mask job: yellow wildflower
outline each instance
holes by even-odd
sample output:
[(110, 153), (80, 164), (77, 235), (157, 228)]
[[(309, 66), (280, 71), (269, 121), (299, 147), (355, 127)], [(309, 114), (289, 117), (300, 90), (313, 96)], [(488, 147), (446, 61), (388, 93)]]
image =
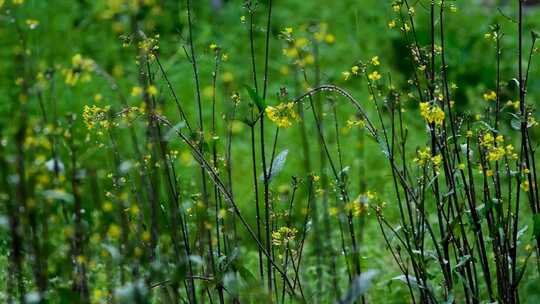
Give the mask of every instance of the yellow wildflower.
[(65, 78), (65, 83), (74, 87), (79, 81), (83, 82), (87, 82), (91, 80), (91, 76), (90, 72), (94, 71), (94, 63), (91, 59), (83, 58), (81, 54), (77, 54), (72, 57), (72, 64), (71, 68), (65, 69), (62, 72)]
[(372, 81), (377, 81), (381, 79), (381, 75), (378, 71), (374, 71), (368, 75), (368, 78)]
[(520, 108), (520, 104), (519, 100), (514, 102), (512, 100), (508, 100), (506, 104), (507, 106), (512, 107), (516, 110), (518, 110)]
[(524, 180), (526, 181), (521, 182), (520, 186), (523, 191), (525, 192), (529, 192), (530, 188), (530, 185), (528, 180)]
[(440, 166), (440, 165), (442, 161), (442, 156), (439, 154), (438, 154), (432, 157), (433, 166), (434, 165), (436, 167)]
[(108, 229), (107, 234), (109, 238), (113, 239), (117, 239), (119, 238), (121, 234), (121, 230), (119, 226), (115, 224), (111, 224)]
[(107, 128), (110, 126), (107, 115), (110, 109), (110, 106), (103, 107), (98, 107), (94, 105), (91, 106), (85, 105), (83, 111), (83, 120), (85, 124), (89, 130), (93, 129), (96, 125), (96, 124), (101, 127)]
[(335, 41), (335, 36), (332, 34), (329, 34), (325, 35), (325, 42), (329, 44), (333, 44)]
[(373, 193), (369, 192), (361, 194), (355, 199), (355, 200), (345, 205), (346, 210), (351, 212), (353, 216), (357, 217), (363, 214), (368, 210), (369, 206), (369, 201), (373, 199), (374, 199), (374, 197)]
[(288, 103), (281, 103), (276, 106), (268, 106), (265, 110), (266, 114), (271, 121), (275, 123), (278, 127), (283, 128), (287, 128), (293, 125), (291, 121), (298, 121), (300, 118), (294, 109), (294, 103), (290, 102)]
[(224, 83), (230, 83), (234, 81), (234, 76), (230, 71), (229, 73), (228, 71), (224, 73), (222, 77)]
[(432, 163), (435, 168), (440, 166), (442, 162), (442, 156), (439, 154), (432, 156), (431, 149), (427, 147), (423, 149), (419, 149), (417, 152), (417, 156), (413, 159), (413, 162), (420, 166), (423, 166)]
[(104, 203), (102, 207), (103, 211), (108, 212), (112, 211), (113, 207), (112, 203), (108, 201), (104, 202)]
[(437, 126), (442, 126), (443, 122), (445, 118), (445, 114), (444, 112), (439, 106), (435, 105), (431, 105), (430, 103), (426, 102), (421, 102), (420, 105), (420, 111), (421, 115), (426, 121), (426, 122), (435, 124)]
[(490, 161), (498, 161), (503, 158), (506, 153), (505, 149), (502, 147), (494, 147), (488, 152), (487, 156), (487, 160)]
[(348, 119), (346, 123), (347, 127), (348, 128), (350, 129), (356, 126), (360, 126), (358, 127), (363, 128), (365, 125), (365, 121), (361, 119), (356, 120), (352, 119)]
[(136, 97), (142, 95), (143, 91), (143, 89), (142, 88), (138, 86), (134, 86), (131, 91), (131, 95), (134, 97)]
[(27, 19), (26, 22), (27, 26), (32, 30), (38, 27), (39, 23), (39, 21), (34, 19)]
[(272, 235), (272, 244), (276, 246), (286, 245), (286, 244), (294, 239), (297, 233), (297, 231), (295, 228), (291, 228), (287, 227), (283, 226), (285, 227), (280, 227), (278, 230), (273, 232)]
[(411, 30), (411, 26), (408, 25), (410, 24), (405, 23), (403, 27), (401, 29), (402, 31), (409, 32)]
[(483, 99), (486, 101), (492, 101), (496, 100), (497, 96), (496, 92), (495, 92), (492, 90), (489, 91), (483, 94)]
[(495, 139), (491, 133), (486, 133), (481, 137), (480, 141), (481, 145), (485, 147), (491, 147), (494, 143)]
[(153, 85), (149, 85), (147, 89), (147, 93), (151, 96), (156, 96), (158, 92), (158, 89)]

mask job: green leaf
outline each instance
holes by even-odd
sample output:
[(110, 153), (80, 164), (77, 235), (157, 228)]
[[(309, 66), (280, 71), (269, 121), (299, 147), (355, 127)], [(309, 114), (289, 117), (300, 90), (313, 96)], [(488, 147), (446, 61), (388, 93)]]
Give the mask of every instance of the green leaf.
[(148, 289), (142, 280), (138, 280), (133, 282), (129, 282), (119, 287), (114, 290), (114, 295), (118, 303), (133, 303), (137, 302), (141, 303), (145, 303), (145, 299), (148, 293)]
[(45, 198), (53, 200), (58, 200), (62, 201), (66, 203), (73, 203), (74, 199), (73, 195), (62, 190), (59, 190), (53, 189), (51, 190), (46, 190), (41, 193)]
[(390, 280), (393, 281), (398, 281), (402, 282), (406, 284), (411, 284), (411, 286), (415, 287), (424, 288), (423, 286), (418, 283), (418, 281), (415, 276), (407, 275), (401, 275), (394, 277)]
[(465, 255), (460, 257), (458, 264), (457, 264), (452, 268), (457, 269), (463, 266), (470, 260), (471, 260), (471, 256), (469, 255)]
[(233, 272), (226, 272), (223, 278), (223, 284), (226, 289), (230, 294), (234, 296), (238, 296), (239, 295), (240, 283), (237, 278), (236, 274)]
[(260, 112), (264, 111), (264, 110), (266, 107), (266, 103), (257, 93), (253, 88), (247, 85), (244, 85), (251, 99), (257, 106)]
[(531, 36), (533, 41), (535, 41), (540, 38), (540, 34), (537, 32), (533, 30), (531, 30)]
[(187, 125), (186, 124), (186, 123), (182, 121), (172, 127), (162, 136), (162, 140), (166, 142), (168, 142), (172, 139), (177, 137), (177, 132), (178, 132)]
[(378, 272), (379, 271), (371, 269), (364, 272), (355, 278), (350, 287), (347, 293), (344, 298), (339, 301), (340, 304), (346, 304), (353, 303), (369, 290), (371, 286), (371, 282)]
[(102, 247), (109, 253), (111, 257), (114, 262), (118, 262), (121, 260), (121, 256), (120, 253), (117, 248), (111, 245), (106, 244), (102, 244)]
[[(273, 159), (272, 163), (272, 167), (267, 169), (267, 176), (268, 180), (272, 179), (275, 176), (283, 169), (286, 161), (289, 150), (287, 149), (286, 149), (281, 152)], [(262, 173), (259, 178), (262, 182), (264, 180), (264, 176)]]
[(241, 278), (247, 282), (252, 282), (256, 281), (256, 279), (249, 269), (242, 265), (236, 265), (237, 267), (237, 271)]

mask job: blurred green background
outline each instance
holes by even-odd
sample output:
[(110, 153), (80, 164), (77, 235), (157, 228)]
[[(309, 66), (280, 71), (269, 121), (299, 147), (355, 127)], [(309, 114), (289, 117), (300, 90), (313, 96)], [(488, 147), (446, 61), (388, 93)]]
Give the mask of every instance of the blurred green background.
[[(54, 92), (47, 96), (55, 99), (60, 117), (72, 111), (80, 117), (84, 105), (98, 104), (120, 109), (119, 92), (128, 97), (130, 103), (137, 104), (129, 95), (138, 78), (135, 47), (131, 44), (133, 37), (132, 18), (140, 19), (146, 36), (159, 35), (161, 61), (174, 88), (192, 121), (196, 118), (192, 70), (183, 48), (187, 42), (187, 15), (184, 1), (162, 0), (144, 0), (140, 10), (134, 11), (129, 1), (115, 0), (27, 0), (16, 9), (6, 0), (0, 12), (0, 127), (7, 138), (14, 133), (21, 102), (17, 97), (16, 72), (20, 67), (15, 59), (22, 46), (18, 31), (23, 33), (32, 64), (27, 73), (33, 75), (54, 71), (59, 82)], [(390, 1), (370, 0), (311, 0), (275, 0), (272, 21), (268, 104), (277, 104), (280, 88), (287, 88), (290, 97), (301, 94), (307, 86), (315, 86), (315, 65), (307, 65), (308, 84), (304, 84), (283, 51), (287, 44), (278, 37), (285, 28), (291, 27), (295, 36), (307, 38), (310, 26), (327, 26), (327, 33), (333, 36), (319, 46), (320, 84), (336, 84), (349, 90), (372, 114), (365, 83), (355, 80), (345, 81), (341, 74), (359, 61), (366, 61), (378, 55), (381, 62), (381, 72), (396, 86), (408, 91), (407, 78), (412, 73), (407, 46), (399, 29), (391, 29), (388, 24), (395, 18)], [(494, 24), (501, 24), (503, 33), (501, 69), (505, 95), (512, 96), (516, 89), (511, 79), (516, 77), (517, 64), (515, 10), (515, 1), (452, 0), (456, 11), (447, 15), (446, 32), (446, 50), (449, 78), (458, 88), (454, 97), (458, 111), (471, 114), (482, 113), (482, 93), (495, 88), (496, 70), (496, 54), (492, 43), (483, 37)], [(193, 3), (194, 38), (199, 60), (205, 120), (210, 121), (211, 87), (214, 54), (208, 45), (216, 43), (228, 57), (219, 69), (217, 98), (219, 114), (227, 112), (230, 94), (237, 91), (244, 95), (243, 84), (252, 84), (248, 26), (241, 18), (248, 15), (243, 1), (198, 0)], [(384, 167), (386, 163), (379, 148), (369, 139), (359, 148), (356, 135), (344, 133), (340, 143), (344, 146), (345, 163), (354, 167), (360, 166), (358, 155), (360, 149), (365, 153), (366, 174), (351, 176), (351, 192), (358, 194), (361, 178), (368, 189), (380, 193), (381, 199), (388, 202), (386, 214), (391, 221), (398, 222), (389, 173)], [(375, 219), (367, 217), (362, 249), (365, 268), (381, 269), (382, 274), (371, 295), (374, 303), (402, 303), (406, 290), (403, 284), (387, 281), (400, 273), (385, 248)], [(111, 90), (110, 85), (104, 78), (93, 74), (93, 81), (72, 87), (62, 84), (61, 69), (70, 65), (75, 53), (90, 58), (115, 79), (119, 86), (118, 91)], [(298, 149), (301, 140), (299, 131), (293, 128), (281, 132), (277, 150), (290, 149), (290, 154), (284, 171), (273, 184), (287, 186), (291, 175), (303, 174), (300, 169), (305, 157)], [(248, 127), (238, 124), (233, 149), (234, 180), (241, 180), (251, 171)], [(255, 14), (255, 50), (261, 84), (264, 47), (266, 1), (259, 1)], [(421, 0), (416, 3), (416, 30), (422, 45), (429, 43), (428, 0)], [(535, 105), (540, 93), (540, 70), (535, 62), (531, 69), (528, 100)], [(532, 5), (526, 9), (526, 46), (530, 46), (529, 31), (540, 27), (540, 9)], [(248, 199), (240, 200), (249, 218), (254, 218), (251, 206), (246, 205), (253, 194), (249, 183), (238, 182), (234, 189), (235, 196)], [(179, 121), (163, 79), (158, 76), (158, 87), (167, 100), (163, 109), (171, 121)], [(97, 165), (100, 161), (108, 161), (91, 142), (81, 158), (84, 163)], [(312, 155), (318, 155), (319, 147), (313, 120), (306, 118)], [(40, 110), (36, 98), (29, 98), (24, 109), (30, 117), (40, 117)], [(339, 105), (338, 116), (347, 119), (355, 113), (348, 105)], [(423, 122), (411, 118), (408, 127), (422, 134)], [(0, 265), (5, 264), (7, 246), (2, 246)], [(415, 112), (417, 105), (411, 103), (406, 105), (407, 110)], [(419, 145), (424, 145), (420, 136), (410, 140)], [(186, 192), (195, 184), (185, 179)], [(330, 145), (335, 144), (336, 137), (331, 134)], [(524, 299), (534, 304), (538, 298)]]

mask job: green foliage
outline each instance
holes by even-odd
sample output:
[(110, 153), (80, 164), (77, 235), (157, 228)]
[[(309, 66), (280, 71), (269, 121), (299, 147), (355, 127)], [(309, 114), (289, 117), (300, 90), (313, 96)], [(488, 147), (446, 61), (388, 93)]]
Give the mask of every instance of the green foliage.
[[(540, 73), (536, 57), (540, 10), (534, 5), (526, 6), (522, 25), (523, 43), (518, 42), (516, 1), (436, 1), (433, 17), (429, 1), (311, 1), (79, 0), (0, 0), (0, 235), (0, 302), (55, 303), (191, 303), (199, 302), (354, 303), (402, 303), (413, 298), (418, 303), (516, 302), (516, 294), (523, 303), (537, 303), (540, 223), (534, 154), (539, 137), (536, 108), (540, 94)], [(527, 82), (519, 83), (517, 56), (521, 45)], [(532, 239), (526, 231), (532, 217)], [(268, 79), (267, 95), (261, 91)]]

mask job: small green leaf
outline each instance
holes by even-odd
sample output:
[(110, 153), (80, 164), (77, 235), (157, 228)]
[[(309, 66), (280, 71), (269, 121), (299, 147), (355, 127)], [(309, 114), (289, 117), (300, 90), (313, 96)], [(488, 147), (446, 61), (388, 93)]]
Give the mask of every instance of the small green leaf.
[(458, 264), (457, 264), (452, 268), (457, 269), (463, 266), (470, 260), (471, 260), (471, 256), (469, 255), (465, 255), (460, 257)]
[[(267, 169), (267, 176), (268, 180), (272, 179), (275, 176), (283, 169), (286, 161), (289, 150), (285, 149), (276, 156), (272, 162), (272, 167)], [(259, 178), (261, 181), (264, 180), (264, 176), (261, 174), (260, 178)]]
[(144, 303), (147, 302), (144, 300), (148, 293), (148, 289), (142, 280), (138, 280), (133, 282), (129, 282), (115, 289), (114, 292), (115, 299), (117, 300), (117, 303), (133, 303), (137, 302)]
[(266, 109), (266, 104), (265, 102), (257, 93), (253, 88), (247, 85), (244, 85), (251, 99), (257, 106), (260, 112), (264, 111), (265, 107)]
[(539, 37), (540, 39), (540, 34), (537, 32), (533, 30), (531, 30), (531, 36), (533, 41), (536, 41)]
[(371, 283), (374, 277), (377, 275), (378, 271), (371, 269), (364, 272), (360, 275), (356, 277), (356, 279), (352, 282), (348, 291), (346, 295), (338, 302), (341, 304), (346, 304), (353, 303), (368, 291), (371, 286)]
[(53, 200), (58, 200), (62, 201), (66, 203), (73, 203), (74, 199), (73, 195), (62, 190), (53, 189), (51, 190), (46, 190), (41, 193), (45, 198)]
[(111, 245), (106, 244), (102, 244), (103, 248), (109, 253), (113, 261), (118, 262), (121, 260), (121, 256), (120, 253), (117, 248)]
[(402, 282), (406, 284), (411, 284), (411, 286), (416, 287), (424, 288), (423, 286), (418, 283), (418, 281), (415, 276), (407, 275), (401, 275), (394, 277), (390, 280), (393, 281), (398, 281)]
[(255, 276), (253, 275), (249, 269), (244, 266), (240, 265), (236, 265), (237, 267), (237, 271), (241, 278), (247, 282), (255, 282), (256, 280)]
[(182, 121), (172, 127), (162, 136), (162, 140), (166, 142), (168, 142), (177, 137), (177, 132), (178, 132), (187, 125), (186, 124), (186, 123)]

